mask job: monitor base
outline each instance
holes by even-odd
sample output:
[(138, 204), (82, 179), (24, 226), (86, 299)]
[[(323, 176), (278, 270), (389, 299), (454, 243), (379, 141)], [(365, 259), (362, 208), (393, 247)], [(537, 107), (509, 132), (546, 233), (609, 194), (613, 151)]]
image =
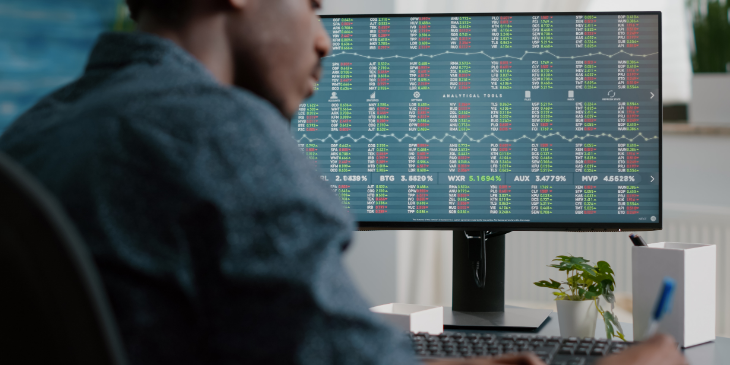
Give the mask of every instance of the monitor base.
[(444, 307), (444, 329), (450, 329), (515, 330), (533, 331), (539, 329), (549, 318), (552, 311), (544, 309), (532, 309), (509, 306), (505, 306), (504, 312), (473, 312), (455, 311), (450, 307)]

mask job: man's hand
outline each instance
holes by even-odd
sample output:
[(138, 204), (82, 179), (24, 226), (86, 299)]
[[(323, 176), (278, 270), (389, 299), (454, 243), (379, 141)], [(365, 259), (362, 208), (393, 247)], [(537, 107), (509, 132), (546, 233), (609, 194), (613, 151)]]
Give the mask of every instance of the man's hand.
[(615, 355), (610, 356), (598, 362), (597, 365), (684, 365), (688, 364), (681, 352), (677, 349), (677, 345), (674, 339), (670, 336), (662, 334), (657, 334), (651, 338), (635, 346), (633, 346)]
[(427, 365), (546, 365), (538, 357), (530, 353), (524, 354), (513, 354), (496, 357), (489, 357), (453, 360), (447, 360), (427, 361)]

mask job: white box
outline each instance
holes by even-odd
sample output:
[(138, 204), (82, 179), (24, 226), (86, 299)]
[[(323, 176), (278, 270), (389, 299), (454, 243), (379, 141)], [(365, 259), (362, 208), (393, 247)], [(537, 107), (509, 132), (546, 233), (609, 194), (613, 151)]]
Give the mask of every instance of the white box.
[(651, 314), (654, 309), (664, 277), (670, 277), (676, 281), (676, 285), (671, 313), (667, 314), (660, 322), (659, 331), (673, 336), (682, 347), (689, 347), (715, 340), (716, 292), (716, 245), (666, 242), (648, 244), (650, 247), (633, 247), (632, 251), (634, 340), (642, 340), (648, 328)]
[(427, 306), (410, 304), (392, 303), (369, 308), (371, 311), (386, 321), (403, 330), (416, 333), (421, 332), (427, 332), (434, 335), (443, 333), (443, 307), (437, 306)]

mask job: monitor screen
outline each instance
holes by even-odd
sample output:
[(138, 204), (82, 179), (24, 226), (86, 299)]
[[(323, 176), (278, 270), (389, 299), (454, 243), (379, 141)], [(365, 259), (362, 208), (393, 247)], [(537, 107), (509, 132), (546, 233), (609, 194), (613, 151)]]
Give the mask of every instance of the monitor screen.
[(661, 229), (661, 114), (661, 14), (657, 12), (621, 13), (441, 14), (366, 16), (325, 16), (321, 20), (332, 41), (331, 53), (322, 61), (323, 73), (315, 95), (302, 104), (290, 127), (303, 152), (316, 162), (322, 176), (363, 228), (558, 230)]

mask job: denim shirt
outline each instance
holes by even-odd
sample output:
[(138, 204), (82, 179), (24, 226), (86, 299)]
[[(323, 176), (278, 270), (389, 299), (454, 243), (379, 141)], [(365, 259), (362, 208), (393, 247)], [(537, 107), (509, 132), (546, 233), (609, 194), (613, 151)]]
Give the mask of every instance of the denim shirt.
[(315, 164), (303, 155), (290, 133), (288, 121), (269, 103), (244, 89), (222, 86), (190, 55), (168, 40), (144, 33), (105, 33), (98, 39), (82, 77), (45, 98), (18, 119), (0, 139), (0, 148), (23, 165), (57, 197), (91, 249), (111, 302), (131, 364), (415, 364), (405, 336), (373, 317), (340, 260), (355, 227), (351, 217), (317, 174)]

